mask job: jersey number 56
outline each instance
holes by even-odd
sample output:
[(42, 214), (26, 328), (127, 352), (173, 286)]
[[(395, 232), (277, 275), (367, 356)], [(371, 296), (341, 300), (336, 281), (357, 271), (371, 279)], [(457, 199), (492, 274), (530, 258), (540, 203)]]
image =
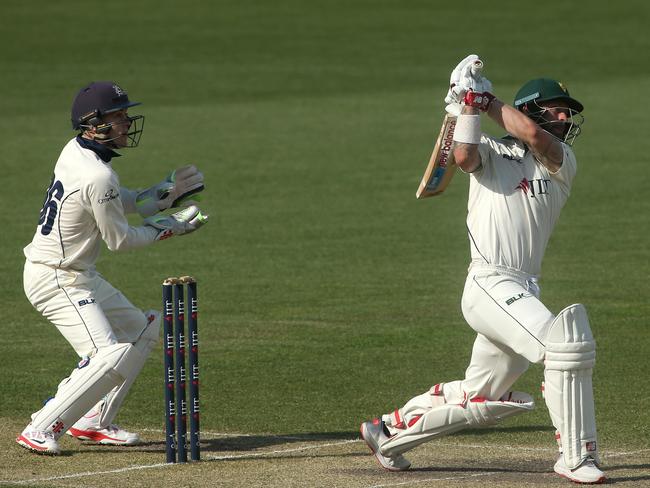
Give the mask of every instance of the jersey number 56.
[(38, 225), (42, 225), (41, 230), (41, 234), (46, 236), (50, 234), (58, 211), (58, 206), (64, 193), (64, 188), (62, 183), (53, 176), (52, 180), (46, 194), (46, 196), (40, 213)]

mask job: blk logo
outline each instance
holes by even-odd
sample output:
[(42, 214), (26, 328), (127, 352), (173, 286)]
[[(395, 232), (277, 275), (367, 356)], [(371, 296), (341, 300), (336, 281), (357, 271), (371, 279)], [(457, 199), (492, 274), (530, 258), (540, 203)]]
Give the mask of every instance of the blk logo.
[(510, 305), (523, 298), (531, 297), (532, 295), (528, 293), (521, 293), (509, 298), (505, 301), (506, 305), (510, 306)]

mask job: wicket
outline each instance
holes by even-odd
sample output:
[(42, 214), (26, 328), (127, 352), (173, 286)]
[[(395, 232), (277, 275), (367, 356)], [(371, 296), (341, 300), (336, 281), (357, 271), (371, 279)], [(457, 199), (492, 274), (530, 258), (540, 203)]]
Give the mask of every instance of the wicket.
[[(191, 461), (200, 461), (200, 428), (198, 347), (198, 304), (196, 279), (188, 276), (177, 278), (167, 278), (162, 285), (162, 290), (164, 317), (163, 324), (164, 345), (163, 350), (164, 355), (166, 454), (167, 463), (187, 463), (187, 417), (186, 384), (187, 374), (185, 364), (185, 303), (188, 303), (190, 312), (187, 318), (189, 342), (190, 346), (188, 353), (190, 378), (189, 389), (190, 437), (189, 442)], [(185, 289), (187, 287), (187, 302), (184, 301)]]

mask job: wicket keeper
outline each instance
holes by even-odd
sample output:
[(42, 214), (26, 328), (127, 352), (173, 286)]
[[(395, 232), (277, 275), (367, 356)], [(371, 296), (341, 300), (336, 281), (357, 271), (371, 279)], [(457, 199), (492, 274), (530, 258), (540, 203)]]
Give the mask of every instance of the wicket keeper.
[[(46, 193), (33, 241), (25, 248), (24, 291), (31, 304), (58, 329), (80, 357), (78, 365), (69, 376), (61, 381), (55, 395), (31, 416), (31, 420), (16, 440), (19, 445), (37, 453), (55, 455), (61, 453), (58, 440), (65, 433), (82, 440), (111, 445), (132, 445), (140, 442), (139, 434), (126, 431), (115, 424), (114, 420), (130, 388), (159, 337), (160, 314), (153, 310), (142, 312), (101, 276), (94, 267), (104, 242), (110, 251), (123, 251), (142, 247), (163, 239), (192, 232), (204, 225), (207, 219), (189, 198), (204, 188), (204, 175), (193, 166), (185, 166), (171, 173), (165, 180), (143, 191), (134, 191), (122, 186), (112, 164), (120, 155), (117, 150), (137, 146), (143, 130), (144, 115), (129, 115), (129, 109), (140, 104), (130, 100), (126, 91), (114, 82), (99, 81), (80, 89), (73, 102), (71, 112), (72, 126), (78, 133), (62, 150)], [(142, 226), (130, 226), (127, 220), (126, 213), (138, 213), (144, 218)], [(184, 207), (168, 216), (159, 212), (176, 207)]]

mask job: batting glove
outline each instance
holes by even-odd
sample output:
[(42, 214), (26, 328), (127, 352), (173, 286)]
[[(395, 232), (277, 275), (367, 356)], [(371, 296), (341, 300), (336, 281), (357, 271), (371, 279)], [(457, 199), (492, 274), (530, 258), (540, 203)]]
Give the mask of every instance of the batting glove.
[(208, 215), (203, 215), (198, 207), (193, 205), (168, 216), (162, 215), (155, 215), (144, 220), (144, 225), (152, 227), (160, 231), (154, 240), (163, 240), (178, 235), (182, 235), (190, 233), (198, 229), (207, 223), (208, 219)]
[(472, 54), (462, 60), (451, 73), (449, 86), (449, 90), (445, 99), (445, 104), (461, 103), (465, 94), (467, 89), (460, 86), (461, 77), (466, 76), (466, 74), (475, 61), (479, 59), (478, 55)]
[(484, 112), (488, 110), (491, 103), (496, 97), (487, 91), (481, 92), (468, 91), (465, 96), (464, 100), (464, 104), (470, 106), (477, 108)]

